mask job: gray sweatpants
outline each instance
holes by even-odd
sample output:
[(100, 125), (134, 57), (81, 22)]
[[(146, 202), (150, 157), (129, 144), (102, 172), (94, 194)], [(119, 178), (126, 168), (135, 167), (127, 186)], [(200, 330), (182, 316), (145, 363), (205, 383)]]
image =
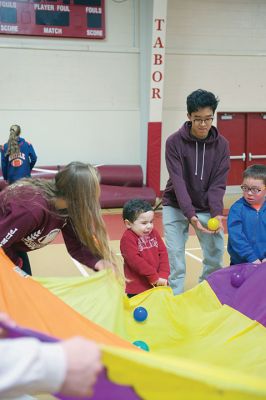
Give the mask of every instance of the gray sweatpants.
[[(163, 206), (163, 215), (164, 235), (169, 258), (170, 268), (170, 274), (169, 283), (175, 295), (183, 292), (186, 271), (185, 252), (185, 245), (188, 238), (189, 222), (180, 209), (169, 206)], [(224, 234), (221, 232), (214, 234), (207, 234), (195, 229), (203, 254), (203, 267), (199, 282), (203, 280), (212, 272), (222, 267), (224, 248)], [(207, 220), (211, 217), (209, 213), (197, 213), (197, 217), (203, 226), (207, 226)]]

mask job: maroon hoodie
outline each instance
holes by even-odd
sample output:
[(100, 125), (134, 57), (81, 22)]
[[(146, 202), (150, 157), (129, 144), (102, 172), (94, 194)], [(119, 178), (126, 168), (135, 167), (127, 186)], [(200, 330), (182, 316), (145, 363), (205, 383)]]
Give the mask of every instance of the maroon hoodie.
[(169, 178), (163, 196), (163, 205), (179, 208), (189, 220), (199, 212), (210, 212), (212, 217), (223, 214), (223, 198), (226, 187), (226, 181), (230, 166), (230, 157), (228, 141), (222, 136), (214, 126), (212, 126), (206, 139), (198, 139), (190, 134), (191, 122), (186, 122), (178, 131), (170, 136), (166, 142), (166, 163), (169, 174)]
[(8, 256), (15, 264), (20, 266), (20, 261), (18, 252), (28, 252), (45, 246), (51, 242), (61, 232), (62, 232), (67, 249), (71, 256), (80, 262), (92, 268), (100, 258), (92, 254), (90, 250), (83, 245), (76, 236), (69, 218), (58, 215), (58, 211), (45, 199), (43, 195), (34, 193), (31, 188), (19, 187), (19, 194), (9, 196), (8, 201), (4, 200), (5, 193), (8, 188), (0, 193), (0, 245)]

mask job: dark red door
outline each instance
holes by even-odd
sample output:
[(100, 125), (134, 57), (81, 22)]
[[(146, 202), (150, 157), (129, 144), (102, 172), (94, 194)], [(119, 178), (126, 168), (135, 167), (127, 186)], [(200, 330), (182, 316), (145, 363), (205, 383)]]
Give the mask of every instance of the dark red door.
[(221, 134), (228, 139), (230, 146), (230, 153), (231, 165), (227, 185), (240, 185), (242, 181), (243, 172), (249, 165), (258, 164), (266, 164), (266, 112), (235, 113), (224, 113), (217, 113), (217, 126)]
[(229, 141), (230, 149), (230, 154), (231, 166), (228, 178), (227, 185), (241, 185), (242, 174), (246, 167), (246, 157), (247, 159), (246, 150), (246, 113), (218, 113), (217, 118), (217, 127), (220, 133)]
[(247, 113), (247, 133), (248, 131), (247, 140), (247, 165), (258, 164), (262, 164), (266, 165), (266, 113)]

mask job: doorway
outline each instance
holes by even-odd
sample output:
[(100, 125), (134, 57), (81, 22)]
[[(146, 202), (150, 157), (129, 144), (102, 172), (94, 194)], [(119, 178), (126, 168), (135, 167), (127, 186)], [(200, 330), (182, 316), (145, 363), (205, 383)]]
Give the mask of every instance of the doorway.
[(231, 166), (227, 183), (228, 186), (240, 185), (242, 181), (243, 172), (249, 165), (258, 164), (262, 164), (266, 165), (266, 112), (248, 112), (244, 113), (234, 112), (219, 112), (217, 115), (217, 127), (220, 133), (229, 141)]

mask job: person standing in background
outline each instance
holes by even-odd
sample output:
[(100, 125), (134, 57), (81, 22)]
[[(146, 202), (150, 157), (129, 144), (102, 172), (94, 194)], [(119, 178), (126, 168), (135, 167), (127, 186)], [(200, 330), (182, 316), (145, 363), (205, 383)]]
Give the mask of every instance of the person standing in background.
[(3, 145), (1, 151), (1, 163), (3, 176), (4, 180), (10, 184), (22, 178), (26, 177), (30, 177), (31, 171), (36, 163), (37, 157), (34, 149), (32, 145), (24, 139), (20, 137), (21, 129), (19, 125), (12, 125), (10, 128), (10, 133), (9, 137), (8, 142)]
[[(183, 292), (186, 269), (185, 256), (185, 245), (188, 238), (189, 223), (194, 228), (200, 243), (203, 254), (203, 269), (200, 281), (212, 272), (222, 267), (224, 248), (224, 242), (222, 221), (223, 201), (230, 164), (229, 142), (224, 138), (212, 124), (219, 99), (214, 94), (205, 90), (199, 89), (190, 94), (187, 98), (187, 113), (188, 119), (178, 131), (170, 136), (166, 142), (166, 161), (169, 177), (163, 196), (163, 220), (166, 244), (168, 252), (171, 272), (169, 282), (175, 295)], [(216, 217), (220, 222), (220, 228), (216, 231), (212, 232), (207, 229), (207, 222), (210, 217)]]

